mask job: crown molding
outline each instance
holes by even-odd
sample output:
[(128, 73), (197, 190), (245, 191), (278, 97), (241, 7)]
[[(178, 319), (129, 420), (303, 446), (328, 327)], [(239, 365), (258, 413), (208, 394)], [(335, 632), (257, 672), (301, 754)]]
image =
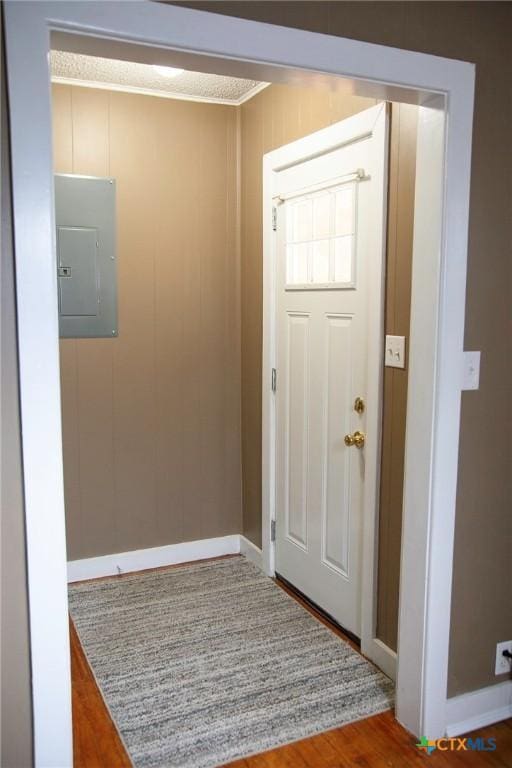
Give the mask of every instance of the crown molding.
[(174, 92), (174, 93), (147, 88), (111, 83), (58, 76), (51, 76), (51, 82), (57, 84), (68, 85), (78, 87), (89, 88), (128, 93), (163, 98), (178, 100), (229, 106), (240, 106), (246, 102), (268, 86), (270, 83), (260, 83), (251, 89), (239, 99), (233, 100), (202, 96), (197, 96)]

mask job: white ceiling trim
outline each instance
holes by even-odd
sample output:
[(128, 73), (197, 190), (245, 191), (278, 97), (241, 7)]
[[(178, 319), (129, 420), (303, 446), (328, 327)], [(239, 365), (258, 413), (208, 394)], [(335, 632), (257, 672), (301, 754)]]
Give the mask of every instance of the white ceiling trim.
[(261, 82), (248, 91), (242, 96), (238, 99), (236, 103), (234, 102), (237, 106), (239, 106), (248, 101), (260, 92), (272, 84), (268, 82)]
[(99, 81), (83, 80), (75, 78), (56, 76), (51, 76), (51, 83), (112, 91), (123, 92), (134, 94), (170, 99), (230, 106), (240, 106), (270, 85), (270, 83), (264, 82), (259, 83), (244, 94), (237, 100), (203, 96), (196, 96), (182, 93), (161, 91), (150, 88), (146, 88)]

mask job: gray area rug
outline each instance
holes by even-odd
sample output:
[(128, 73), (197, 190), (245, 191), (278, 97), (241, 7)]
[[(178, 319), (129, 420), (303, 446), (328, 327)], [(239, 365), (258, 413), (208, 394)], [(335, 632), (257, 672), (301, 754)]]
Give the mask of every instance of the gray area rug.
[(392, 707), (393, 683), (241, 556), (140, 574), (70, 585), (69, 596), (71, 614), (86, 654), (111, 713), (136, 768), (209, 768), (378, 713)]

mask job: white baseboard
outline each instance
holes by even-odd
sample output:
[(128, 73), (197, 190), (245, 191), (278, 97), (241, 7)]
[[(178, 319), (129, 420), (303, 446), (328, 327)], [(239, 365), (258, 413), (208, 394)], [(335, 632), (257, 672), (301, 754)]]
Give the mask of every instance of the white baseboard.
[(454, 737), (475, 729), (489, 725), (507, 718), (512, 717), (512, 681), (507, 681), (472, 692), (447, 699), (447, 724), (446, 731), (448, 737)]
[(246, 559), (250, 561), (263, 571), (262, 550), (259, 548), (252, 542), (244, 536), (240, 534), (240, 553), (246, 557)]
[(390, 678), (396, 681), (397, 653), (390, 648), (377, 638), (373, 638), (367, 642), (362, 639), (361, 652), (366, 656)]
[(213, 538), (120, 553), (72, 561), (68, 562), (68, 582), (73, 582), (148, 569), (226, 555), (240, 553), (240, 536), (236, 534), (223, 537)]

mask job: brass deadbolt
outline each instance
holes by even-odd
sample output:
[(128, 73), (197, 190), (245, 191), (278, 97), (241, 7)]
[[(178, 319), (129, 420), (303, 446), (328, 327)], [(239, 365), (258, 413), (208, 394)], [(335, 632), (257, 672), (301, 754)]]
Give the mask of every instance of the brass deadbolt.
[(365, 405), (364, 401), (361, 397), (357, 397), (354, 402), (354, 409), (358, 414), (362, 414), (365, 410)]

